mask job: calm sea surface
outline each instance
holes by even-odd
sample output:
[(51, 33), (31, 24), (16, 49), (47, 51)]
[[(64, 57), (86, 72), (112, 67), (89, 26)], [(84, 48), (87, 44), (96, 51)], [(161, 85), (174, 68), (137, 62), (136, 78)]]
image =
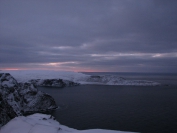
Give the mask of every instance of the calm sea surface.
[[(100, 128), (105, 129), (120, 130), (124, 131), (145, 132), (151, 132), (158, 133), (162, 132), (173, 133), (177, 133), (177, 75), (141, 75), (137, 75), (127, 74), (127, 77), (124, 73), (123, 75), (119, 75), (128, 79), (144, 79), (148, 80), (157, 81), (170, 86), (141, 87), (143, 86), (117, 86), (95, 85), (83, 85), (72, 87), (61, 88), (41, 87), (38, 88), (43, 91), (52, 95), (58, 104), (61, 108), (53, 112), (53, 114), (60, 123), (73, 128), (80, 129)], [(104, 73), (92, 73), (92, 75), (100, 75)]]

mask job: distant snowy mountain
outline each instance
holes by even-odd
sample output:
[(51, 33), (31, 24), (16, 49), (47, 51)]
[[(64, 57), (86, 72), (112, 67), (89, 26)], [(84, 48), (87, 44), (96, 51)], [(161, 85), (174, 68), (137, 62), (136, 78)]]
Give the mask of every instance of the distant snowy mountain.
[(16, 78), (18, 82), (30, 82), (32, 81), (36, 83), (36, 85), (41, 86), (57, 86), (59, 87), (63, 85), (56, 80), (62, 80), (62, 81), (65, 85), (66, 86), (71, 86), (81, 84), (93, 84), (112, 85), (125, 85), (144, 86), (153, 86), (160, 85), (160, 83), (155, 82), (151, 81), (141, 80), (128, 80), (124, 78), (120, 77), (116, 75), (109, 75), (93, 76), (80, 73), (72, 72), (54, 71), (42, 70), (36, 71), (38, 70), (23, 70), (21, 71), (1, 71), (3, 72), (7, 72), (11, 74), (12, 76)]

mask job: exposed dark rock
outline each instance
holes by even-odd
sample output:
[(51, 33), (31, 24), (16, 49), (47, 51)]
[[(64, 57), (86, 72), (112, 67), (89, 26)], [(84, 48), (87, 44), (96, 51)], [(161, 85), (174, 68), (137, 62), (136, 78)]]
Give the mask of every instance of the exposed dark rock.
[(15, 113), (13, 109), (4, 99), (3, 101), (2, 94), (0, 94), (0, 127), (4, 125), (13, 118), (17, 116), (16, 111)]
[(101, 76), (96, 76), (95, 77), (94, 75), (89, 77), (93, 78), (101, 78)]
[(33, 79), (29, 81), (31, 83), (37, 86), (45, 86), (58, 87), (62, 88), (68, 86), (76, 86), (80, 84), (78, 83), (76, 83), (71, 81), (60, 79)]
[(24, 106), (24, 112), (39, 112), (43, 111), (42, 112), (46, 110), (55, 109), (57, 108), (56, 104), (54, 100), (51, 96), (40, 91), (37, 92), (39, 93), (34, 94), (33, 92), (29, 92), (27, 93), (23, 96)]

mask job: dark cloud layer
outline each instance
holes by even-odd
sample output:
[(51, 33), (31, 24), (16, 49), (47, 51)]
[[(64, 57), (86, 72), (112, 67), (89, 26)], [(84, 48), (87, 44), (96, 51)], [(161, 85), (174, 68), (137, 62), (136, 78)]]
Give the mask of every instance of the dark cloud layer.
[(177, 0), (171, 0), (165, 1), (159, 0), (90, 0), (86, 1), (82, 0), (54, 0), (50, 1), (46, 0), (32, 0), (28, 1), (20, 0), (0, 0), (0, 69), (46, 69), (84, 71), (108, 71), (153, 72), (177, 72), (177, 16)]

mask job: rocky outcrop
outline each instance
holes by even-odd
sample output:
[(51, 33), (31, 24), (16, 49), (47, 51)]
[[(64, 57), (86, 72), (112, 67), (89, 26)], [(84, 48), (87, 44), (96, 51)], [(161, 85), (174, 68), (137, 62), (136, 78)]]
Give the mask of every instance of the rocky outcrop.
[(3, 124), (4, 125), (13, 118), (17, 116), (16, 112), (15, 112), (11, 106), (7, 103), (8, 102), (4, 100), (1, 93), (0, 94), (0, 128)]
[(19, 83), (18, 91), (20, 96), (21, 96), (21, 98), (23, 102), (23, 111), (26, 115), (26, 113), (41, 112), (44, 112), (48, 110), (55, 109), (57, 108), (56, 104), (53, 98), (49, 95), (43, 92), (39, 91), (38, 90), (35, 85), (34, 85), (30, 83)]
[(0, 125), (2, 125), (8, 122), (8, 121), (16, 116), (22, 115), (30, 112), (31, 113), (48, 111), (49, 110), (55, 109), (58, 107), (57, 106), (53, 98), (49, 95), (43, 92), (39, 91), (38, 90), (32, 83), (18, 83), (10, 74), (6, 73), (0, 73), (0, 118)]
[(59, 87), (61, 88), (71, 86), (76, 86), (80, 84), (78, 83), (76, 83), (68, 80), (58, 79), (31, 79), (33, 80), (29, 80), (29, 82), (37, 86), (44, 86)]
[(8, 103), (13, 109), (14, 111), (17, 115), (21, 115), (22, 113), (21, 114), (22, 108), (22, 102), (23, 102), (17, 90), (18, 88), (19, 87), (17, 82), (10, 74), (6, 73), (1, 73), (0, 76), (0, 93), (2, 97), (2, 99)]

